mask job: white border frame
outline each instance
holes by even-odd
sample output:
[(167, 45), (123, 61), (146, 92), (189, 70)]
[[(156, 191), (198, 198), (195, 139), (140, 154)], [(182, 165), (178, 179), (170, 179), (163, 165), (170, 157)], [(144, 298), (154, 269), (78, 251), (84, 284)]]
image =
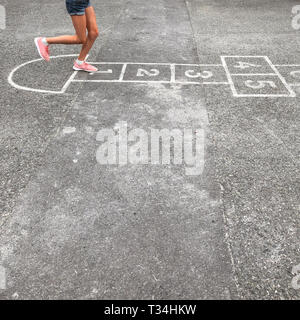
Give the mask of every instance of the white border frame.
[[(229, 82), (234, 97), (296, 97), (296, 94), (288, 84), (284, 78), (280, 73), (275, 66), (267, 56), (244, 56), (236, 55), (230, 56), (226, 55), (226, 56), (222, 55), (220, 57)], [(268, 76), (273, 75), (278, 77), (289, 93), (290, 94), (239, 94), (236, 89), (232, 76), (247, 76), (264, 75)], [(245, 74), (231, 74), (228, 67), (226, 60), (226, 58), (261, 58), (265, 59), (274, 72), (273, 74), (266, 73), (260, 74), (253, 74), (249, 73)]]
[[(13, 79), (14, 74), (23, 67), (30, 64), (44, 60), (41, 58), (32, 60), (24, 63), (18, 66), (11, 71), (8, 77), (8, 81), (11, 86), (19, 90), (39, 93), (54, 94), (64, 94), (72, 83), (79, 83), (81, 82), (86, 83), (90, 82), (99, 83), (136, 83), (144, 84), (148, 83), (152, 84), (191, 85), (229, 85), (234, 97), (296, 97), (296, 93), (292, 89), (292, 87), (296, 87), (300, 85), (299, 83), (291, 84), (288, 83), (276, 67), (300, 67), (300, 65), (279, 65), (281, 64), (274, 65), (267, 56), (260, 55), (254, 56), (227, 55), (225, 56), (220, 56), (221, 64), (193, 64), (171, 63), (127, 62), (89, 62), (90, 64), (97, 65), (123, 65), (119, 79), (113, 80), (85, 80), (75, 79), (75, 78), (79, 71), (74, 71), (59, 91), (39, 89), (18, 85)], [(226, 58), (261, 58), (265, 59), (275, 73), (235, 74), (233, 76), (253, 76), (257, 75), (264, 76), (277, 76), (290, 94), (239, 94), (235, 86), (233, 79), (226, 62)], [(176, 66), (207, 67), (223, 67), (228, 80), (228, 82), (212, 82), (206, 81), (202, 82), (188, 81), (176, 81)], [(171, 79), (167, 81), (135, 80), (124, 80), (124, 76), (128, 65), (146, 65), (169, 66), (171, 71)], [(53, 59), (69, 57), (76, 57), (78, 54), (69, 54), (65, 55), (52, 56), (49, 58)]]

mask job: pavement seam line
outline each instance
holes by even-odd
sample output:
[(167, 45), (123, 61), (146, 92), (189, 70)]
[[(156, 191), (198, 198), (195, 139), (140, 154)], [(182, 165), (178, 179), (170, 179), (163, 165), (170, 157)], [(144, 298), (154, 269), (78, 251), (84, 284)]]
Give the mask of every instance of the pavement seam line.
[[(233, 281), (237, 291), (237, 295), (239, 296), (240, 290), (235, 264), (229, 232), (229, 225), (226, 213), (226, 210), (224, 200), (224, 188), (220, 182), (219, 183), (221, 191), (221, 197), (220, 201), (222, 202), (223, 206), (222, 215), (224, 226), (224, 231), (225, 243), (227, 247), (228, 252), (231, 264), (232, 273)], [(199, 63), (200, 63), (200, 55), (195, 35), (195, 30), (193, 26), (191, 12), (189, 5), (189, 1), (185, 0), (183, 0), (185, 4), (188, 15), (193, 37), (194, 44), (196, 51)]]
[[(225, 187), (219, 182), (221, 193), (222, 210), (222, 214), (224, 226), (224, 229), (225, 241), (230, 258), (232, 271), (233, 275), (233, 281), (236, 287), (238, 297), (240, 298), (241, 296), (241, 289), (238, 280), (237, 274), (237, 270), (235, 266), (235, 262), (231, 243), (230, 236), (230, 232), (229, 221), (226, 212), (226, 208), (224, 198)], [(231, 205), (234, 207), (234, 204)]]

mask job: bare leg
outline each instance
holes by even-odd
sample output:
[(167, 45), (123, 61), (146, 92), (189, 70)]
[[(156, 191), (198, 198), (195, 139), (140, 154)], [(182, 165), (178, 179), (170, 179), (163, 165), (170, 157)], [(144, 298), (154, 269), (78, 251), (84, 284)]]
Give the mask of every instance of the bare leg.
[(87, 38), (86, 35), (86, 30), (87, 26), (86, 17), (85, 15), (73, 15), (75, 16), (71, 16), (72, 20), (76, 33), (76, 35), (66, 35), (55, 37), (45, 38), (49, 45), (50, 44), (67, 44), (65, 45), (72, 44), (82, 44), (86, 43)]
[(82, 49), (81, 51), (78, 59), (82, 61), (86, 59), (86, 57), (88, 54), (99, 34), (94, 8), (90, 6), (85, 10), (86, 22), (86, 27), (88, 31), (88, 34), (87, 39), (85, 43), (83, 43)]
[[(54, 44), (64, 44), (68, 45), (75, 44), (82, 44), (82, 48), (78, 59), (82, 61), (85, 60), (97, 37), (99, 33), (96, 18), (95, 12), (93, 7), (88, 7), (85, 11), (85, 15), (76, 16), (78, 15), (71, 16), (72, 20), (76, 33), (76, 35), (67, 35), (55, 37), (46, 38), (46, 40), (49, 45)], [(86, 34), (86, 30), (88, 31), (88, 35)]]
[(48, 43), (49, 44), (63, 44), (68, 45), (79, 44), (81, 43), (80, 40), (77, 35), (64, 35), (62, 36), (54, 37), (50, 38), (46, 38), (46, 40)]

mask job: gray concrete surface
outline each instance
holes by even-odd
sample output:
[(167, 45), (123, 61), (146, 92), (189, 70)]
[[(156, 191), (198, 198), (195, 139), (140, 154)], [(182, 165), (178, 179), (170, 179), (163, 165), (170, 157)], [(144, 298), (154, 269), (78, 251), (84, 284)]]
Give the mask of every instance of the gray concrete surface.
[[(299, 228), (299, 88), (295, 87), (296, 98), (274, 97), (258, 97), (236, 98), (228, 85), (188, 85), (149, 83), (73, 83), (63, 95), (44, 94), (17, 90), (8, 84), (7, 78), (12, 69), (27, 61), (38, 58), (33, 42), (34, 36), (72, 33), (72, 26), (62, 1), (11, 1), (1, 1), (7, 12), (7, 28), (0, 31), (0, 56), (2, 60), (0, 111), (1, 130), (0, 187), (0, 264), (6, 271), (6, 289), (0, 289), (0, 299), (300, 299), (300, 291), (292, 288), (292, 268), (300, 263)], [(299, 48), (299, 32), (291, 27), (291, 9), (298, 1), (189, 0), (119, 1), (93, 1), (101, 29), (101, 35), (89, 57), (89, 61), (201, 64), (221, 64), (220, 55), (268, 56), (274, 64), (300, 65)], [(201, 176), (187, 176), (182, 165), (147, 165), (103, 166), (96, 162), (97, 132), (104, 128), (113, 128), (120, 121), (126, 121), (131, 128), (182, 128), (204, 129), (207, 135), (205, 142), (205, 169)], [(52, 90), (59, 89), (71, 73), (72, 58), (51, 60), (50, 65), (40, 62), (17, 73), (14, 78), (19, 84)], [(51, 48), (51, 55), (75, 54), (79, 47), (58, 46)], [(288, 77), (287, 69), (281, 67), (280, 72)], [(224, 76), (224, 71), (217, 71), (221, 80)], [(78, 75), (82, 79), (91, 79), (86, 75)]]

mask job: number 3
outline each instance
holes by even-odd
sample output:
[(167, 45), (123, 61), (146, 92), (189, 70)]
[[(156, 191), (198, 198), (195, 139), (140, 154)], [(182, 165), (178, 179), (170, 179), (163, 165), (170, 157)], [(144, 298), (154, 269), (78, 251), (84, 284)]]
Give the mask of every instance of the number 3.
[(193, 70), (188, 70), (185, 72), (185, 76), (187, 76), (189, 78), (200, 78), (200, 77), (204, 79), (207, 79), (212, 77), (213, 76), (212, 72), (208, 71), (204, 71), (201, 73), (202, 72), (197, 73)]

